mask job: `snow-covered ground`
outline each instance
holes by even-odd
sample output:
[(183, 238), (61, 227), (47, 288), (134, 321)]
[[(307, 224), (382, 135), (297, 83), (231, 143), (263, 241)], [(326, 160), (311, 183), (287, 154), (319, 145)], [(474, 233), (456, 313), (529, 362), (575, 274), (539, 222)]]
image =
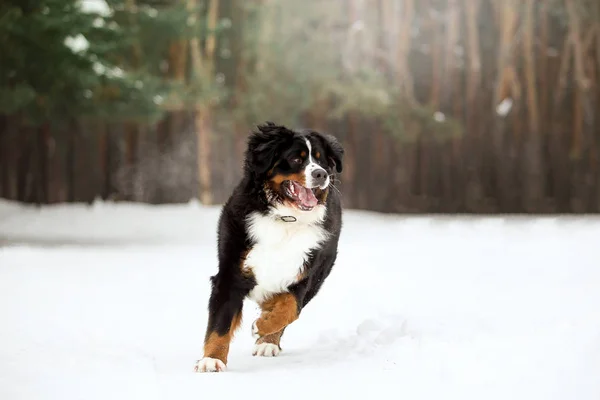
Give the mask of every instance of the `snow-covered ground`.
[(233, 343), (227, 373), (197, 375), (192, 368), (202, 353), (210, 275), (216, 271), (215, 237), (218, 207), (204, 208), (196, 204), (160, 207), (99, 203), (89, 207), (78, 205), (26, 208), (7, 201), (0, 205), (0, 400), (58, 399), (146, 400), (221, 399), (349, 399), (382, 398), (399, 399), (558, 399), (596, 400), (600, 399), (600, 225), (599, 219), (411, 218), (347, 210), (337, 266), (322, 291), (285, 333), (279, 358), (253, 358), (250, 325), (259, 312), (253, 303), (246, 303), (244, 322)]

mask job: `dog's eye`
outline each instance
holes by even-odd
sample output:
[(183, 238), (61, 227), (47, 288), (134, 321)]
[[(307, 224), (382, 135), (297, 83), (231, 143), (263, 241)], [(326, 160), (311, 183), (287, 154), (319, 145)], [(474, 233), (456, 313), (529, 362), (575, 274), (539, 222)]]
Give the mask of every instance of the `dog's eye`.
[(301, 164), (302, 162), (302, 158), (296, 157), (298, 158), (294, 158), (291, 160), (293, 164)]

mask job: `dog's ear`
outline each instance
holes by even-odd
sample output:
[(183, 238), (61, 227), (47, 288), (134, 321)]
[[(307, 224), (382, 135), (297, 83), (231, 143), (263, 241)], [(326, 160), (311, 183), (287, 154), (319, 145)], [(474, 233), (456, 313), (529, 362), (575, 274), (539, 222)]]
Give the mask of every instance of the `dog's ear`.
[(327, 134), (319, 134), (318, 136), (320, 137), (323, 143), (325, 149), (328, 162), (332, 164), (335, 169), (338, 173), (341, 173), (343, 169), (344, 148), (334, 136)]
[(279, 155), (283, 144), (292, 139), (294, 134), (292, 131), (281, 125), (277, 125), (268, 121), (264, 124), (257, 126), (258, 131), (252, 132), (249, 138), (246, 156), (247, 169), (248, 168), (259, 176), (271, 168), (276, 159)]

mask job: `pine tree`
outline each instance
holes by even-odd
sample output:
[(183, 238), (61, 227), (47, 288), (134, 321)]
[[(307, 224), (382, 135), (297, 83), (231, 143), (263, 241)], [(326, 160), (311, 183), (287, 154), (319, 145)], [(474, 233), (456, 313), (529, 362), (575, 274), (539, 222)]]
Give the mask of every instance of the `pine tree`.
[[(47, 0), (33, 1), (9, 0), (0, 5), (0, 47), (4, 50), (0, 66), (0, 113), (9, 115), (19, 113), (31, 124), (37, 125), (47, 121), (65, 120), (75, 117), (99, 117), (113, 121), (138, 118), (151, 119), (159, 116), (164, 98), (173, 88), (160, 77), (159, 64), (147, 66), (142, 64), (136, 51), (141, 51), (139, 40), (144, 24), (153, 23), (155, 29), (179, 25), (186, 17), (184, 8), (164, 16), (151, 7), (143, 9), (125, 7), (127, 2), (113, 1), (108, 4), (102, 0)], [(157, 43), (146, 43), (151, 46)]]

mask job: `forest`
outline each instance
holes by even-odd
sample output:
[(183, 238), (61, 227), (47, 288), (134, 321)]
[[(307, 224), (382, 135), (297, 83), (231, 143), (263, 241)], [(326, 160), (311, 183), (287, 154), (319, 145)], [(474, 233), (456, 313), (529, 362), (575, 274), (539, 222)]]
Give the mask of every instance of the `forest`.
[(272, 121), (294, 127), (307, 127), (336, 135), (346, 148), (344, 170), (335, 186), (343, 193), (344, 207), (396, 213), (595, 213), (600, 210), (600, 2), (593, 0), (48, 0), (5, 0), (0, 3), (0, 197), (27, 203), (93, 202), (97, 199), (158, 204), (187, 202), (194, 198), (207, 205), (224, 202), (240, 176), (247, 135), (261, 122)]

